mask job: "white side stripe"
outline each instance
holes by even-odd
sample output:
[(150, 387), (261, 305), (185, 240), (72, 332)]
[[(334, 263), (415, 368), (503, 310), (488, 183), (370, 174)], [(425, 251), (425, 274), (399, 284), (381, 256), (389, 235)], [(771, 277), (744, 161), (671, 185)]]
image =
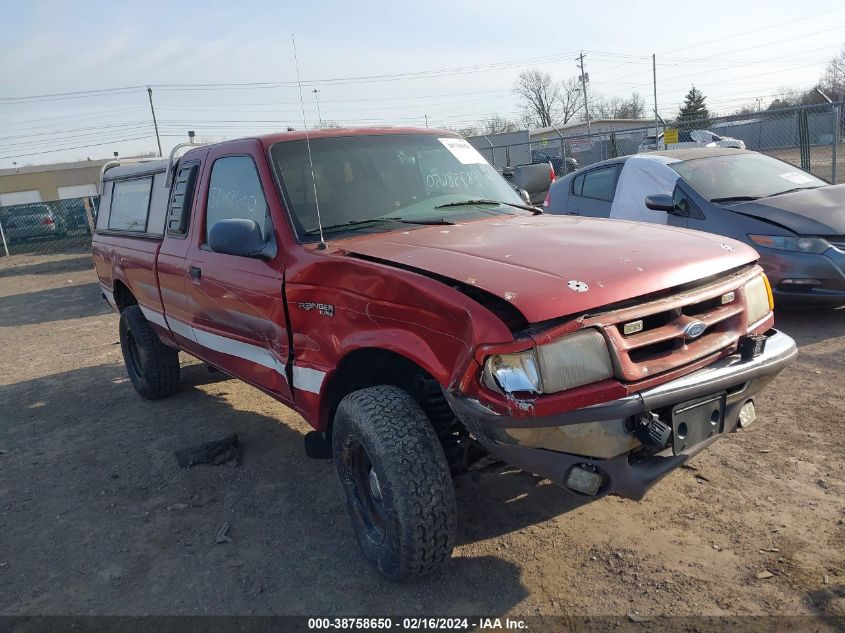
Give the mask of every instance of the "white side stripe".
[(309, 392), (319, 394), (322, 383), (325, 376), (326, 372), (310, 368), (297, 366), (293, 366), (293, 386), (298, 389)]
[(139, 304), (141, 310), (147, 320), (166, 329), (167, 328), (167, 324), (165, 320), (164, 315), (150, 308), (148, 308)]
[(285, 376), (285, 365), (281, 362), (266, 349), (191, 327), (194, 336), (198, 344), (218, 352), (244, 359), (274, 370)]
[[(172, 331), (209, 349), (235, 357), (250, 361), (273, 370), (286, 379), (285, 364), (277, 358), (267, 349), (201, 330), (170, 316), (166, 317), (156, 311), (141, 306), (141, 310), (149, 321), (165, 328), (169, 326)], [(293, 388), (312, 393), (319, 394), (326, 372), (306, 367), (294, 366), (293, 371)]]
[(172, 332), (190, 340), (196, 342), (196, 338), (194, 335), (194, 329), (187, 324), (169, 315), (166, 320)]
[(113, 309), (117, 310), (117, 307), (114, 298), (113, 292), (103, 285), (101, 284), (101, 290), (107, 301)]

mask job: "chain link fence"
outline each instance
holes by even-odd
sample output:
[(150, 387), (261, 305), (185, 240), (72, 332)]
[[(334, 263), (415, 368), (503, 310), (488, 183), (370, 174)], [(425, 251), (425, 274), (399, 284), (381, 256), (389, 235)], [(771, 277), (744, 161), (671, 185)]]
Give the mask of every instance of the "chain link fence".
[(49, 254), (82, 249), (90, 249), (92, 236), (89, 221), (89, 214), (92, 221), (96, 218), (98, 197), (85, 197), (0, 207), (0, 256), (6, 256), (24, 254)]
[(632, 128), (613, 121), (592, 126), (589, 134), (568, 132), (563, 129), (542, 132), (522, 132), (526, 140), (514, 143), (497, 135), (472, 137), (467, 139), (496, 167), (551, 161), (558, 175), (607, 159), (655, 150), (711, 146), (741, 147), (767, 154), (801, 168), (833, 184), (845, 182), (845, 102), (767, 111), (723, 117), (711, 117), (705, 120), (661, 122), (657, 127), (658, 133), (656, 139), (654, 123)]

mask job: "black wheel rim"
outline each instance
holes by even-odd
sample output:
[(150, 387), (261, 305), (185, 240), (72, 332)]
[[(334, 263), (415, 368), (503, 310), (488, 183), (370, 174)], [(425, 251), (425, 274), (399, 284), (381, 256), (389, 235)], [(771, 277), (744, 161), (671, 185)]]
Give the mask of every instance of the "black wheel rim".
[(127, 358), (127, 364), (130, 372), (137, 378), (139, 378), (141, 374), (141, 366), (140, 353), (137, 344), (131, 331), (128, 331), (126, 335), (126, 345), (128, 353)]
[(366, 535), (372, 542), (379, 544), (384, 541), (386, 526), (386, 512), (382, 488), (368, 453), (360, 441), (356, 438), (350, 437), (344, 442), (342, 461), (344, 467), (346, 487), (356, 515), (365, 531)]

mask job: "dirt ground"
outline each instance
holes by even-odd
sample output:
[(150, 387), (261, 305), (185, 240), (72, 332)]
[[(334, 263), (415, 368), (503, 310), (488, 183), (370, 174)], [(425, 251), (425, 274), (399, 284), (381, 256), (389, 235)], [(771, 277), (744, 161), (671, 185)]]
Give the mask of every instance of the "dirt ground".
[[(837, 147), (836, 165), (837, 167), (836, 182), (833, 182), (833, 149), (832, 145), (824, 146), (811, 146), (810, 151), (811, 167), (810, 171), (816, 176), (834, 184), (842, 184), (845, 180), (845, 143), (839, 143)], [(796, 148), (762, 150), (761, 152), (800, 167), (801, 163), (800, 150)]]
[[(508, 468), (456, 481), (459, 516), (458, 548), (442, 575), (409, 584), (385, 582), (359, 555), (330, 462), (309, 460), (302, 450), (303, 420), (267, 396), (185, 357), (181, 390), (172, 398), (151, 403), (137, 396), (127, 378), (117, 341), (117, 318), (101, 298), (88, 254), (0, 258), (0, 614), (360, 614), (573, 614), (602, 615), (845, 614), (845, 310), (778, 313), (778, 326), (798, 340), (801, 359), (778, 379), (758, 404), (759, 421), (746, 431), (727, 437), (661, 482), (641, 503), (611, 497), (586, 504), (546, 481)], [(238, 432), (245, 455), (241, 466), (177, 467), (174, 450)], [(227, 522), (232, 543), (215, 544), (215, 535)]]

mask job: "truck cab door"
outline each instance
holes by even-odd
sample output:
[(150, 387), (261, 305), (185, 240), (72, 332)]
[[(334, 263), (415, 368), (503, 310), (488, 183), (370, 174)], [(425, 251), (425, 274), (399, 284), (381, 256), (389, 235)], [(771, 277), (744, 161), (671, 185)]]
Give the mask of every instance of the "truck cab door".
[[(191, 332), (196, 342), (196, 355), (217, 367), (289, 402), (292, 394), (288, 382), (289, 332), (283, 296), (286, 243), (280, 230), (284, 221), (260, 144), (252, 139), (212, 149), (209, 153), (197, 201), (196, 220), (185, 263), (185, 283)], [(275, 240), (277, 248), (272, 260), (214, 252), (208, 245), (208, 232), (217, 221), (231, 218), (251, 219), (257, 223), (267, 240)]]

